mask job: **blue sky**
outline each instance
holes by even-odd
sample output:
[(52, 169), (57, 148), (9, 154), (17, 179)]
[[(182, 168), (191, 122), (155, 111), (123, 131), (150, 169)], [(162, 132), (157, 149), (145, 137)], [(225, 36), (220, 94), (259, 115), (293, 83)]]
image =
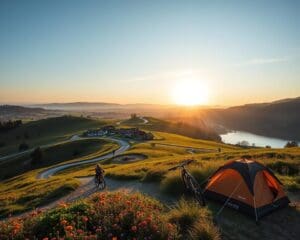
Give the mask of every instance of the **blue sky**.
[(58, 1), (1, 1), (0, 3), (0, 103), (60, 102), (79, 101), (102, 101), (126, 103), (142, 102), (151, 103), (171, 103), (170, 90), (177, 82), (192, 79), (203, 82), (210, 90), (209, 105), (234, 105), (243, 103), (269, 101), (281, 98), (300, 96), (300, 1), (136, 1)]

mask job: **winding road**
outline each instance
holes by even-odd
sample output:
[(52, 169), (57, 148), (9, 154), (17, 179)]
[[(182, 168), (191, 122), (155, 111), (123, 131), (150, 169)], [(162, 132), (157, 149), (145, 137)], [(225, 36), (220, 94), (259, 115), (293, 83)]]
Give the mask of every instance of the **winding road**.
[[(49, 168), (38, 174), (37, 178), (40, 179), (46, 179), (60, 171), (64, 170), (68, 168), (84, 164), (86, 164), (101, 161), (115, 156), (124, 152), (130, 148), (130, 144), (126, 141), (114, 138), (98, 138), (112, 141), (118, 143), (120, 147), (114, 153), (112, 152), (109, 153), (92, 159), (80, 161), (69, 163), (63, 164)], [(81, 139), (87, 139), (85, 138), (78, 138)]]
[[(136, 180), (128, 181), (121, 180), (117, 180), (106, 178), (107, 188), (104, 190), (112, 191), (117, 190), (121, 190), (129, 192), (140, 192), (144, 194), (149, 195), (169, 205), (175, 202), (174, 198), (161, 193), (159, 189), (159, 185), (154, 183), (144, 183)], [(123, 153), (130, 148), (130, 144), (126, 141), (120, 139), (112, 138), (97, 138), (108, 140), (115, 142), (120, 146), (115, 152), (111, 152), (101, 156), (92, 159), (86, 160), (63, 164), (45, 169), (37, 175), (36, 179), (46, 179), (52, 176), (60, 171), (73, 167), (85, 164), (101, 161), (115, 156)], [(78, 178), (81, 183), (79, 187), (74, 191), (54, 201), (38, 208), (41, 210), (47, 210), (57, 206), (61, 202), (72, 202), (79, 199), (85, 198), (99, 190), (95, 187), (94, 177), (85, 177), (83, 178)], [(87, 138), (82, 138), (75, 134), (69, 141), (74, 141), (82, 139), (89, 139)], [(20, 217), (25, 216), (33, 211), (27, 211), (20, 214), (15, 215), (14, 217)]]
[[(141, 117), (137, 117), (144, 122), (140, 123), (138, 124), (140, 125), (144, 125), (149, 123), (149, 122), (145, 117), (139, 116)], [(129, 119), (127, 119), (125, 120), (123, 120), (116, 123), (116, 125), (121, 125), (122, 123), (123, 122), (127, 120)]]

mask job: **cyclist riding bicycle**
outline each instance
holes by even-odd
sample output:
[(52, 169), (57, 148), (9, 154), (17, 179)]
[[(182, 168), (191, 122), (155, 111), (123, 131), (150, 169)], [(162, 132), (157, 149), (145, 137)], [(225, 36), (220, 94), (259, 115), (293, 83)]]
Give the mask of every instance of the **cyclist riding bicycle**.
[(99, 182), (102, 181), (103, 177), (104, 171), (100, 166), (98, 163), (95, 168), (95, 175), (97, 180), (98, 178)]

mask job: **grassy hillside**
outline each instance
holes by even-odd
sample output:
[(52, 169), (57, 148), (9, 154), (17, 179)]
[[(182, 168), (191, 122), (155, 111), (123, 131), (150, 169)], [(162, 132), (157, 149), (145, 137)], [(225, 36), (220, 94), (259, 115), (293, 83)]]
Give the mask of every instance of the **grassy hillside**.
[[(153, 182), (160, 186), (161, 191), (165, 194), (173, 195), (175, 199), (179, 199), (185, 192), (179, 170), (174, 172), (167, 172), (169, 168), (187, 158), (192, 158), (196, 161), (188, 167), (199, 183), (203, 183), (211, 173), (228, 161), (245, 157), (259, 161), (272, 169), (276, 175), (282, 182), (289, 196), (295, 196), (299, 195), (300, 189), (300, 180), (299, 176), (300, 162), (300, 148), (280, 149), (268, 149), (260, 148), (244, 149), (208, 141), (199, 140), (173, 134), (159, 132), (155, 132), (155, 137), (161, 140), (155, 140), (145, 143), (134, 143), (131, 149), (125, 153), (138, 153), (146, 155), (147, 159), (129, 163), (111, 163), (108, 161), (104, 166), (106, 173), (106, 177), (115, 178), (124, 181), (136, 179), (145, 182)], [(217, 225), (222, 239), (229, 240), (240, 239), (244, 240), (259, 239), (290, 239), (296, 238), (300, 233), (297, 224), (300, 220), (300, 211), (299, 207), (288, 207), (280, 211), (277, 211), (262, 220), (259, 225), (255, 224), (254, 220), (238, 212), (231, 209), (225, 208), (217, 220)], [(177, 222), (183, 221), (184, 224), (200, 214), (195, 211), (201, 209), (197, 206), (191, 209), (186, 203), (182, 203), (179, 211), (173, 211), (170, 218)], [(167, 146), (157, 144), (158, 142), (176, 143), (180, 145), (214, 149), (212, 148), (221, 147), (222, 151), (209, 153), (201, 152), (190, 154), (185, 147)], [(93, 166), (86, 166), (63, 172), (59, 174), (69, 178), (76, 176), (85, 176), (93, 174)], [(220, 204), (209, 201), (208, 207), (208, 211), (215, 216), (222, 206)], [(211, 224), (204, 216), (204, 222)], [(205, 223), (197, 225), (200, 227)], [(152, 142), (157, 143), (153, 146)], [(214, 239), (210, 237), (206, 239)]]
[(145, 118), (149, 121), (147, 124), (140, 124), (144, 122), (140, 119), (130, 119), (126, 121), (122, 122), (122, 124), (139, 127), (149, 131), (157, 131), (164, 132), (173, 133), (177, 134), (194, 138), (210, 140), (216, 141), (220, 141), (221, 140), (219, 136), (211, 129), (204, 125), (200, 125), (196, 127), (186, 123), (180, 122), (172, 122), (160, 119), (150, 117)]
[(300, 116), (299, 112), (300, 106), (300, 98), (293, 99), (288, 99), (269, 103), (257, 104), (250, 104), (242, 106), (232, 107), (227, 109), (211, 110), (206, 112), (206, 118), (218, 124), (221, 124), (230, 129), (246, 131), (262, 135), (281, 138), (289, 140), (296, 140), (300, 141)]
[[(144, 181), (155, 181), (160, 184), (163, 191), (173, 194), (179, 194), (183, 192), (183, 186), (178, 172), (170, 173), (166, 170), (185, 159), (192, 158), (197, 162), (189, 167), (200, 183), (204, 180), (215, 170), (229, 160), (237, 159), (244, 157), (256, 160), (270, 167), (284, 184), (286, 188), (292, 191), (300, 191), (300, 179), (299, 175), (300, 163), (300, 148), (278, 149), (253, 148), (245, 149), (229, 145), (209, 141), (194, 139), (174, 134), (159, 132), (154, 132), (155, 140), (141, 143), (133, 143), (132, 147), (124, 154), (142, 154), (148, 157), (143, 160), (126, 164), (114, 164), (107, 160), (105, 165), (107, 176), (119, 179), (138, 179)], [(73, 172), (67, 171), (65, 176), (80, 176), (91, 175), (94, 173), (93, 167), (84, 166), (76, 168)], [(193, 147), (197, 148), (193, 153), (189, 150)], [(176, 192), (169, 192), (170, 189)], [(206, 150), (212, 150), (208, 153)], [(163, 144), (171, 144), (169, 145), (161, 145)], [(220, 148), (221, 152), (217, 152)]]
[(12, 153), (18, 152), (18, 148), (20, 143), (26, 142), (30, 148), (54, 142), (65, 139), (71, 135), (80, 132), (85, 129), (98, 127), (106, 124), (106, 122), (89, 119), (85, 118), (70, 116), (64, 116), (62, 117), (50, 118), (26, 123), (17, 128), (11, 130), (4, 133), (0, 133), (0, 143), (2, 143), (0, 149), (0, 156), (3, 156), (7, 154)]
[[(178, 201), (185, 192), (179, 171), (169, 172), (169, 168), (187, 158), (191, 158), (196, 161), (188, 167), (200, 184), (214, 171), (228, 161), (244, 157), (256, 160), (271, 168), (282, 182), (289, 194), (299, 195), (300, 187), (300, 148), (277, 149), (257, 148), (251, 148), (245, 149), (234, 146), (206, 140), (202, 140), (176, 134), (153, 130), (154, 140), (145, 142), (131, 141), (131, 148), (123, 154), (144, 154), (147, 158), (131, 162), (116, 162), (108, 160), (103, 163), (107, 177), (126, 181), (134, 179), (143, 182), (151, 182), (160, 186), (161, 194), (168, 194)], [(205, 239), (219, 239), (220, 235), (223, 240), (240, 239), (244, 240), (257, 239), (280, 239), (289, 236), (297, 236), (297, 223), (300, 218), (299, 209), (290, 207), (277, 212), (262, 220), (261, 225), (257, 227), (252, 220), (232, 210), (225, 208), (216, 228), (212, 221), (211, 215), (217, 213), (221, 206), (217, 203), (209, 202), (208, 207), (203, 209), (181, 199), (176, 209), (159, 211), (165, 217), (162, 225), (166, 223), (175, 224), (179, 239), (197, 239), (196, 236), (201, 236)], [(41, 169), (30, 171), (0, 183), (0, 215), (5, 216), (9, 213), (21, 212), (51, 201), (77, 188), (79, 183), (76, 177), (89, 176), (94, 175), (94, 163), (69, 169), (61, 172), (57, 175), (45, 180), (36, 180), (36, 176)], [(51, 219), (55, 217), (70, 216), (67, 220), (75, 234), (79, 234), (77, 224), (72, 221), (74, 211), (78, 212), (81, 206), (85, 209), (93, 209), (104, 217), (109, 217), (99, 209), (95, 210), (92, 202), (80, 205), (73, 204), (69, 207), (64, 207), (65, 211), (58, 208), (35, 219), (32, 225), (35, 229), (28, 228), (28, 220), (24, 219), (27, 232), (34, 234), (41, 231), (46, 234), (54, 233)], [(117, 202), (107, 196), (115, 196), (114, 193), (105, 193), (102, 197), (101, 206), (108, 206), (110, 210), (128, 207), (119, 199), (126, 199), (132, 195), (119, 195)], [(64, 226), (60, 226), (60, 237), (70, 233), (66, 232)], [(149, 124), (138, 126), (147, 129), (155, 121), (150, 119)], [(76, 158), (68, 161), (76, 161), (87, 158), (91, 155)], [(109, 151), (107, 148), (101, 148), (97, 155)], [(126, 227), (120, 224), (120, 230), (127, 232)], [(108, 222), (107, 229), (111, 230), (112, 222)], [(85, 229), (80, 229), (85, 233), (87, 228), (93, 235), (87, 224)], [(10, 228), (3, 227), (2, 232)], [(88, 218), (94, 219), (91, 213)], [(46, 226), (42, 231), (40, 226)], [(109, 204), (105, 205), (106, 198)], [(82, 214), (86, 217), (87, 212)], [(115, 231), (117, 237), (119, 232)]]
[[(62, 175), (54, 176), (48, 179), (37, 179), (37, 174), (46, 168), (41, 168), (32, 170), (20, 175), (0, 182), (0, 218), (6, 216), (10, 213), (17, 213), (25, 211), (47, 203), (53, 201), (59, 197), (63, 196), (76, 189), (79, 185), (79, 181), (71, 175), (70, 176)], [(94, 151), (88, 154), (95, 146), (90, 146), (90, 150), (87, 151), (85, 156), (77, 157), (73, 157), (69, 162), (86, 160), (94, 158), (110, 152), (118, 147), (116, 143), (105, 143), (100, 145), (97, 143), (97, 151)], [(54, 156), (56, 154), (48, 152), (48, 157)], [(9, 164), (6, 169), (9, 173), (11, 167)], [(58, 166), (60, 159), (55, 158)], [(66, 154), (62, 151), (59, 151), (58, 154)], [(59, 150), (59, 148), (55, 150)]]
[(75, 158), (80, 160), (83, 156), (92, 154), (95, 155), (102, 150), (113, 144), (103, 140), (95, 139), (84, 139), (76, 141), (63, 143), (54, 145), (45, 149), (41, 149), (42, 157), (38, 162), (34, 163), (31, 156), (30, 156), (32, 152), (25, 154), (21, 156), (12, 158), (8, 160), (0, 162), (0, 180), (10, 178), (31, 170), (49, 166), (70, 160)]

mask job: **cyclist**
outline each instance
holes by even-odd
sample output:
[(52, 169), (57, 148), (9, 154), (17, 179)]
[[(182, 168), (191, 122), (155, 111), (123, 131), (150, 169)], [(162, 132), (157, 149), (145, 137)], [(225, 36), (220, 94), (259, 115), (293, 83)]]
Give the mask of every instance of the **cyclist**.
[(104, 176), (102, 175), (104, 175), (104, 171), (100, 166), (98, 163), (95, 168), (95, 172), (96, 180), (97, 178), (99, 182), (101, 182)]

